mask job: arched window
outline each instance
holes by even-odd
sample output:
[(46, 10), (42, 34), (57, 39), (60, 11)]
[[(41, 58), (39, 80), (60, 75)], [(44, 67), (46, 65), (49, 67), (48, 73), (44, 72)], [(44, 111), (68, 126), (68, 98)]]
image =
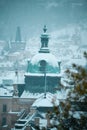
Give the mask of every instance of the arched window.
[(45, 72), (46, 68), (46, 61), (44, 60), (42, 60), (39, 62), (40, 64), (39, 70), (42, 72)]

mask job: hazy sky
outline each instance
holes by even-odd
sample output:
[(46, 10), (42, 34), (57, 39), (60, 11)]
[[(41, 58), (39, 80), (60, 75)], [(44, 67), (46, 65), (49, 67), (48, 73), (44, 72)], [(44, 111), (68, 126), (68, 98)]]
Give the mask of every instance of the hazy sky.
[(46, 24), (48, 27), (49, 31), (56, 30), (64, 27), (68, 25), (66, 24), (71, 24), (75, 23), (86, 22), (87, 20), (87, 0), (0, 0), (0, 39), (11, 39), (9, 38), (15, 39), (16, 26), (20, 26), (21, 28), (23, 38), (27, 38), (35, 35), (40, 33), (44, 24)]

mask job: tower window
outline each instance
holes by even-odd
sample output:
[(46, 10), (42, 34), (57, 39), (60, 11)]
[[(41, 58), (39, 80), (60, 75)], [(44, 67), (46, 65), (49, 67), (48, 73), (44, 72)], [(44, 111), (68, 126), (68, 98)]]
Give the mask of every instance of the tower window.
[(7, 112), (7, 105), (5, 104), (3, 104), (3, 112)]
[(46, 68), (46, 61), (45, 60), (41, 60), (40, 62), (40, 66), (39, 70), (42, 72), (45, 72)]

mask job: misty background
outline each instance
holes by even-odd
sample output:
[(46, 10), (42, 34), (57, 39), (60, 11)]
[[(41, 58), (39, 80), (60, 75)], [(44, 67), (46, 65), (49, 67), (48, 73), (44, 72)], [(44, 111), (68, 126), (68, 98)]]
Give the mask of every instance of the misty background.
[[(0, 0), (0, 38), (1, 40), (5, 40), (14, 39), (17, 26), (19, 26), (21, 27), (22, 37), (24, 40), (28, 39), (33, 36), (40, 35), (43, 25), (46, 24), (49, 30), (49, 32), (53, 32), (67, 27), (68, 25), (70, 29), (70, 27), (76, 25), (74, 26), (80, 25), (83, 29), (86, 24), (87, 26), (87, 0)], [(87, 27), (85, 27), (86, 28), (87, 30)]]

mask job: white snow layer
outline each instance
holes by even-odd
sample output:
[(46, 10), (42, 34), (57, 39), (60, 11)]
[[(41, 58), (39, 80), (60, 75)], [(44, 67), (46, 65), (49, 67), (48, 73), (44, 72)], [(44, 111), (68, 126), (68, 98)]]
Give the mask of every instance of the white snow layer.
[(12, 97), (13, 93), (13, 87), (8, 87), (4, 88), (0, 88), (0, 96), (3, 97), (1, 96), (8, 97), (6, 96), (10, 97), (8, 96)]
[(0, 80), (0, 84), (5, 84), (5, 83), (10, 85), (11, 84), (15, 84), (15, 83), (19, 84), (23, 84), (24, 82), (24, 73), (18, 72), (17, 76), (14, 71), (10, 71), (6, 73), (5, 72), (2, 76), (1, 74)]
[(47, 93), (45, 98), (43, 93), (43, 95), (40, 96), (42, 97), (40, 97), (34, 102), (32, 106), (35, 107), (53, 107), (54, 106), (54, 102), (57, 104), (55, 105), (59, 105), (59, 101), (57, 100), (53, 94), (49, 93)]
[(50, 53), (39, 53), (37, 54), (32, 58), (31, 62), (32, 64), (36, 64), (40, 61), (42, 60), (46, 60), (47, 63), (55, 67), (59, 66), (58, 65), (58, 62), (54, 55)]

